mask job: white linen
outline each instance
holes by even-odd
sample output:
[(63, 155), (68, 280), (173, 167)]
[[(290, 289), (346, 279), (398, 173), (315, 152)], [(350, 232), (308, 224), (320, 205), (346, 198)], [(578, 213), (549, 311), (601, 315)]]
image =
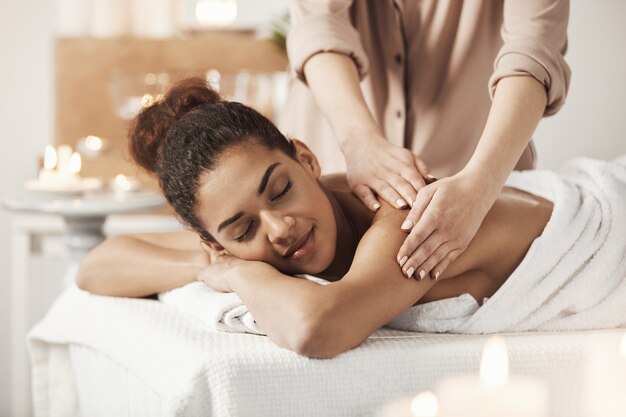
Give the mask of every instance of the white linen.
[(553, 213), (541, 236), (534, 241), (523, 261), (497, 292), (466, 321), (452, 331), (467, 333), (478, 333), (537, 330), (542, 331), (595, 329), (626, 327), (626, 156), (611, 162), (582, 158), (571, 161), (557, 174), (545, 171), (526, 171), (512, 174), (508, 182), (513, 187), (533, 193), (554, 202)]
[(229, 332), (261, 334), (265, 334), (258, 326), (247, 308), (236, 293), (222, 293), (214, 291), (202, 282), (193, 282), (181, 287), (159, 294), (158, 299), (166, 304), (174, 306), (183, 312), (203, 322), (211, 329)]
[[(138, 404), (144, 397), (110, 396), (110, 400), (94, 406), (81, 389), (81, 409), (98, 411), (98, 415), (113, 415), (120, 410), (152, 410), (156, 416), (276, 417), (281, 416), (318, 417), (372, 416), (384, 402), (434, 387), (437, 380), (447, 375), (477, 371), (485, 335), (434, 335), (386, 330), (379, 330), (362, 345), (331, 360), (317, 360), (304, 357), (278, 347), (262, 336), (214, 331), (175, 308), (153, 300), (114, 298), (91, 295), (72, 287), (62, 294), (45, 317), (29, 334), (29, 344), (33, 365), (35, 410), (37, 416), (78, 416), (77, 396), (71, 366), (77, 358), (66, 352), (76, 345), (98, 352), (98, 362), (104, 358), (125, 371), (100, 372), (101, 365), (91, 365), (93, 389), (104, 392), (110, 384), (124, 386), (127, 373), (137, 379), (131, 384), (142, 392), (153, 392), (160, 400), (160, 407), (150, 404)], [(609, 331), (579, 333), (506, 335), (512, 372), (540, 378), (548, 384), (552, 416), (582, 417), (584, 355), (594, 339)], [(85, 362), (75, 362), (77, 366), (86, 367)], [(83, 380), (78, 372), (77, 383)], [(54, 355), (62, 360), (52, 360)]]

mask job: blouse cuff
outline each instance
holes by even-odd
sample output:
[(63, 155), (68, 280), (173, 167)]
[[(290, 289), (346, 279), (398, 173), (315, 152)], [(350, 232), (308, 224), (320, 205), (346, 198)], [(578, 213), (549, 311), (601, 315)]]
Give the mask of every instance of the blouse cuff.
[(544, 85), (547, 93), (547, 103), (544, 116), (555, 114), (561, 107), (565, 100), (569, 86), (571, 75), (571, 71), (561, 52), (549, 47), (537, 40), (520, 39), (506, 42), (500, 50), (495, 61), (495, 70), (489, 81), (489, 87), (491, 98), (495, 93), (497, 84), (503, 77), (526, 75), (531, 76)]
[(352, 58), (356, 66), (361, 80), (367, 75), (369, 68), (369, 61), (363, 47), (358, 33), (350, 24), (340, 17), (330, 14), (318, 14), (307, 17), (291, 30), (287, 39), (287, 51), (291, 69), (297, 78), (306, 83), (303, 68), (307, 61), (314, 55), (321, 52), (333, 52), (347, 55)]

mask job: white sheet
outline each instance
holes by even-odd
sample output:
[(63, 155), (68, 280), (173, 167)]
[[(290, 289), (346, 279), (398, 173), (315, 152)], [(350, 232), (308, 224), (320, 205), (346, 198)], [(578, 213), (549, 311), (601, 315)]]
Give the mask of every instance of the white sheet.
[[(29, 334), (29, 344), (33, 361), (36, 416), (72, 416), (76, 414), (78, 400), (67, 345), (81, 345), (93, 350), (137, 379), (133, 384), (143, 384), (160, 399), (160, 416), (300, 416), (371, 416), (385, 401), (434, 387), (437, 380), (446, 375), (478, 371), (479, 354), (486, 337), (467, 335), (438, 335), (379, 330), (361, 346), (332, 360), (309, 359), (275, 346), (266, 337), (213, 331), (199, 321), (157, 301), (93, 296), (71, 287), (56, 302), (45, 318)], [(594, 338), (606, 332), (546, 334), (518, 334), (508, 336), (512, 373), (531, 375), (545, 380), (550, 389), (552, 416), (582, 417), (583, 355)], [(96, 408), (106, 415), (116, 415), (111, 411), (132, 408), (141, 410), (140, 398), (114, 396)], [(94, 366), (91, 384), (122, 384), (123, 372), (100, 372)], [(62, 387), (63, 395), (48, 395)]]

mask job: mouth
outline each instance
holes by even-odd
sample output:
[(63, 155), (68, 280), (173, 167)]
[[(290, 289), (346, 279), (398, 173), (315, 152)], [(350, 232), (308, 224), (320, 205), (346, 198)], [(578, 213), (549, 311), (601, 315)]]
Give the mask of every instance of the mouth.
[(313, 251), (314, 245), (314, 235), (315, 227), (312, 227), (311, 230), (302, 237), (293, 245), (286, 251), (282, 258), (289, 259), (293, 259), (295, 260), (300, 259), (308, 254)]

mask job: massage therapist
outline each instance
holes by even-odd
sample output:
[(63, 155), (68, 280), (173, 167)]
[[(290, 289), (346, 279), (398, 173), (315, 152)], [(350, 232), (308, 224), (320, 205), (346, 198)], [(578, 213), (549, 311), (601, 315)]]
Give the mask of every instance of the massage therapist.
[[(373, 211), (379, 208), (381, 198), (397, 207), (412, 206), (402, 228), (409, 233), (397, 256), (404, 272), (414, 272), (416, 278), (430, 277), (436, 279), (467, 247), (513, 169), (530, 169), (535, 166), (531, 136), (541, 118), (556, 113), (564, 103), (571, 74), (563, 55), (566, 51), (569, 0), (375, 0), (296, 0), (291, 3), (292, 28), (288, 37), (288, 52), (291, 66), (299, 81), (293, 83), (282, 128), (289, 134), (306, 140), (328, 170), (342, 170), (344, 161), (349, 184), (355, 194)], [(422, 176), (446, 177), (427, 186)]]

